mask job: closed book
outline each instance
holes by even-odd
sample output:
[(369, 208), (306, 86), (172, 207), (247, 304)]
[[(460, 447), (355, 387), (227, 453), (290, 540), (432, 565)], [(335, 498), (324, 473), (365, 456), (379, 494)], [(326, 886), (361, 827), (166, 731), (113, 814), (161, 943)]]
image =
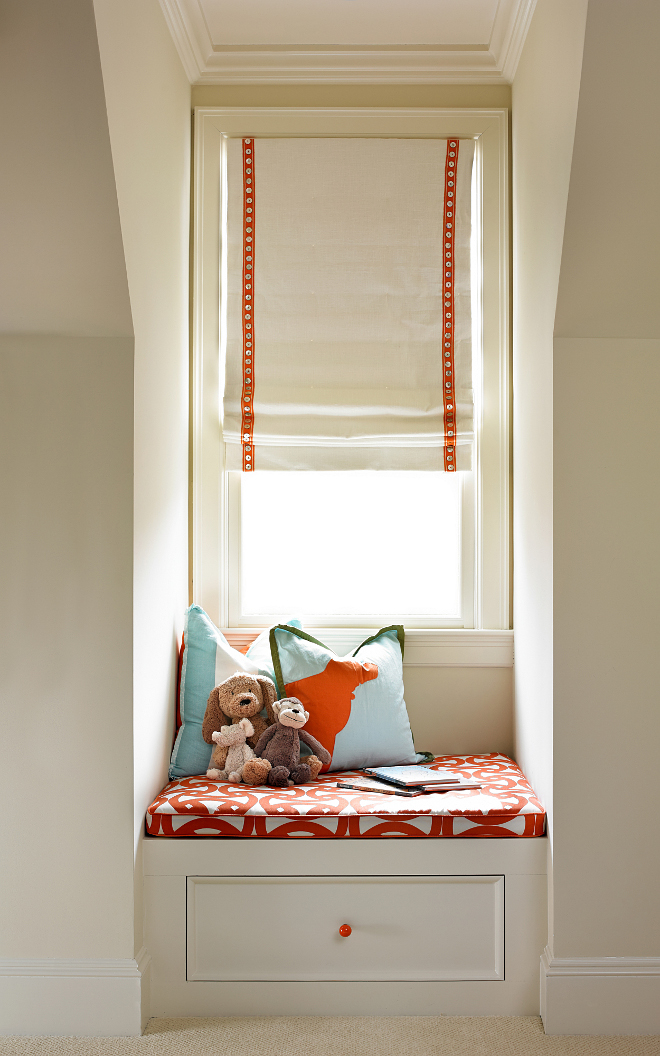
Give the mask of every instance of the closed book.
[(348, 778), (337, 781), (337, 787), (365, 792), (375, 792), (389, 795), (409, 797), (427, 794), (424, 789), (411, 789), (400, 787), (385, 783), (369, 777), (357, 777), (353, 778)]
[(482, 783), (467, 781), (444, 785), (434, 785), (408, 788), (396, 786), (370, 777), (358, 777), (337, 780), (337, 787), (366, 792), (370, 792), (407, 797), (412, 797), (422, 795), (447, 793), (461, 791), (467, 789), (481, 789)]
[(423, 791), (428, 794), (451, 793), (466, 790), (482, 789), (483, 784), (479, 782), (468, 781), (460, 781), (456, 784), (440, 785), (434, 785), (424, 786)]
[(364, 773), (383, 781), (402, 787), (419, 787), (433, 785), (457, 785), (462, 779), (449, 771), (442, 771), (420, 766), (384, 766), (372, 768), (364, 768)]

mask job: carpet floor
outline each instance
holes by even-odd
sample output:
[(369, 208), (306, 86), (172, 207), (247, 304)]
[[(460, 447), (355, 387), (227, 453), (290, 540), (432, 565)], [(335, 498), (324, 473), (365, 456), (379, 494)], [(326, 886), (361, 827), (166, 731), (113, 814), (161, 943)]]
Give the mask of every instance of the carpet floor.
[(0, 1056), (128, 1056), (296, 1056), (660, 1056), (660, 1036), (611, 1037), (589, 1036), (550, 1037), (545, 1035), (539, 1017), (284, 1017), (151, 1019), (145, 1034), (138, 1038), (0, 1038)]

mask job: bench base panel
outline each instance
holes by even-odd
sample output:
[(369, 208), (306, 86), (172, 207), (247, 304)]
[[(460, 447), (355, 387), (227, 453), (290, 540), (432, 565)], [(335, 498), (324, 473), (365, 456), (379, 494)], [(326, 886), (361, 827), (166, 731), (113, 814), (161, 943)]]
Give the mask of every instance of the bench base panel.
[[(539, 1011), (539, 963), (547, 938), (546, 885), (546, 840), (385, 840), (313, 841), (164, 840), (160, 838), (144, 841), (146, 943), (151, 959), (151, 1016), (359, 1015), (537, 1015)], [(330, 935), (327, 899), (319, 907), (317, 935), (315, 931), (314, 899), (329, 880), (350, 907), (351, 893), (360, 888), (360, 906), (374, 905), (368, 922), (358, 914), (353, 937), (339, 940)], [(227, 942), (220, 948), (225, 935), (216, 918), (224, 896), (244, 876), (255, 892), (255, 917), (232, 922), (232, 897), (227, 897)], [(294, 912), (287, 925), (291, 945), (282, 954), (282, 979), (274, 979), (272, 947), (284, 945), (277, 910), (278, 899), (298, 890), (302, 893), (299, 932)], [(255, 950), (262, 940), (269, 955), (264, 957), (264, 979), (254, 978), (260, 971), (231, 950), (240, 942), (241, 928)], [(194, 891), (216, 891), (208, 907), (215, 942), (205, 943), (203, 919), (195, 918)], [(335, 957), (332, 945), (346, 943), (362, 942), (360, 958)], [(393, 914), (395, 883), (400, 883), (403, 894), (399, 914)], [(318, 956), (295, 958), (295, 948), (318, 949)], [(439, 919), (430, 920), (436, 890)], [(414, 892), (420, 891), (418, 912)]]

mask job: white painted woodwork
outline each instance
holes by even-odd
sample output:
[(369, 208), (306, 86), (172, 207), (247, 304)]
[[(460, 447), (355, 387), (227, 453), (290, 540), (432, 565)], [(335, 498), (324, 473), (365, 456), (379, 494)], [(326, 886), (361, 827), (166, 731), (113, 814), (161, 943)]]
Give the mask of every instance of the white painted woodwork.
[(497, 838), (481, 839), (463, 838), (311, 839), (211, 839), (146, 837), (143, 846), (144, 876), (301, 876), (361, 875), (366, 876), (406, 876), (450, 874), (462, 875), (487, 874), (547, 874), (547, 842), (546, 838)]
[[(512, 667), (514, 655), (514, 632), (510, 630), (493, 631), (487, 630), (406, 628), (404, 667)], [(316, 627), (313, 632), (314, 636), (326, 644), (339, 656), (347, 655), (380, 628), (362, 628)], [(224, 635), (234, 648), (241, 649), (248, 648), (264, 628), (223, 629)]]
[(161, 6), (189, 80), (194, 84), (297, 83), (509, 83), (513, 77), (537, 0), (471, 0), (410, 0), (405, 6), (397, 0), (314, 0), (206, 0), (161, 0)]
[[(187, 877), (187, 980), (273, 980), (482, 980), (503, 978), (503, 908), (504, 880), (502, 876), (364, 877)], [(264, 907), (254, 927), (246, 928), (244, 922), (252, 917), (255, 904)], [(349, 937), (341, 937), (338, 929), (345, 923), (353, 929)]]
[[(382, 1015), (386, 1014), (533, 1015), (539, 1012), (538, 965), (547, 937), (546, 904), (546, 839), (499, 839), (249, 840), (145, 838), (144, 847), (146, 943), (151, 955), (151, 1015), (190, 1016), (225, 1015)], [(402, 962), (387, 947), (387, 934), (369, 934), (354, 962), (368, 977), (300, 978), (299, 964), (310, 964), (305, 947), (318, 950), (312, 958), (312, 972), (330, 956), (347, 956), (345, 947), (324, 943), (320, 928), (328, 909), (314, 905), (313, 893), (332, 887), (345, 897), (347, 877), (354, 891), (361, 878), (367, 912), (376, 915), (390, 904), (390, 891), (415, 892), (405, 911), (414, 916), (423, 889), (428, 900), (421, 929), (417, 919), (407, 925), (418, 931)], [(484, 932), (496, 932), (497, 904), (501, 898), (503, 943), (500, 976), (460, 978), (466, 960), (449, 964), (424, 936), (429, 928), (448, 929), (443, 900), (454, 897), (451, 887), (461, 897), (482, 899), (481, 920), (489, 920), (471, 948), (473, 959), (485, 950)], [(296, 965), (298, 978), (240, 978), (236, 969), (237, 941), (221, 942), (218, 933), (206, 941), (203, 932), (228, 916), (240, 939), (259, 951), (260, 963), (264, 964), (263, 941), (271, 926), (267, 910), (274, 901), (258, 897), (265, 892), (296, 891), (297, 898), (304, 887), (311, 919), (299, 922), (295, 912), (273, 927), (294, 930), (284, 945), (283, 966)], [(215, 966), (224, 961), (226, 978), (219, 980), (189, 978), (205, 963), (189, 961), (187, 930), (194, 945), (220, 946)], [(206, 905), (202, 920), (190, 922), (186, 908), (191, 885), (196, 895), (211, 893), (211, 901), (227, 891), (233, 914)], [(350, 937), (335, 941), (347, 944), (360, 935), (359, 921), (340, 919), (338, 899), (332, 924), (348, 923), (355, 929)], [(244, 878), (248, 878), (243, 908), (235, 898)], [(400, 975), (384, 978), (381, 969), (393, 963)], [(431, 977), (439, 968), (456, 973), (450, 978)], [(402, 964), (416, 973), (416, 978), (403, 976)], [(491, 944), (489, 964), (498, 963)], [(459, 934), (462, 923), (451, 923)], [(458, 958), (466, 957), (459, 943)], [(206, 956), (201, 946), (194, 955)]]
[(548, 946), (541, 959), (541, 1011), (545, 1033), (549, 1035), (631, 1035), (660, 1034), (660, 957), (555, 958)]
[(0, 1036), (136, 1036), (142, 1033), (149, 1017), (150, 958), (144, 946), (134, 958), (95, 959), (43, 958), (0, 959)]
[[(509, 626), (509, 397), (508, 114), (506, 110), (374, 108), (227, 108), (197, 108), (195, 114), (195, 168), (192, 384), (192, 478), (193, 597), (220, 627), (230, 626), (228, 589), (237, 560), (230, 541), (239, 537), (229, 518), (236, 505), (229, 502), (228, 474), (223, 473), (223, 454), (219, 429), (219, 361), (222, 276), (220, 270), (220, 241), (222, 229), (223, 145), (227, 137), (258, 136), (313, 136), (442, 137), (458, 135), (475, 139), (478, 186), (476, 214), (480, 217), (482, 276), (480, 313), (483, 334), (482, 395), (475, 407), (475, 509), (474, 629), (507, 630)], [(407, 627), (446, 623), (446, 621), (408, 618)]]

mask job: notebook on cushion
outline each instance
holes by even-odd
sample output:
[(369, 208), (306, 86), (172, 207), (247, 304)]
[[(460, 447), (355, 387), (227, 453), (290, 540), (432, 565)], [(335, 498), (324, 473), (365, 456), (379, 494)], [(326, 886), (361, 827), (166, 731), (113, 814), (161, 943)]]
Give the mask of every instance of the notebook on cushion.
[(436, 770), (421, 766), (382, 766), (374, 768), (365, 768), (365, 772), (371, 776), (395, 785), (403, 787), (419, 787), (425, 785), (459, 784), (461, 779), (449, 770)]

